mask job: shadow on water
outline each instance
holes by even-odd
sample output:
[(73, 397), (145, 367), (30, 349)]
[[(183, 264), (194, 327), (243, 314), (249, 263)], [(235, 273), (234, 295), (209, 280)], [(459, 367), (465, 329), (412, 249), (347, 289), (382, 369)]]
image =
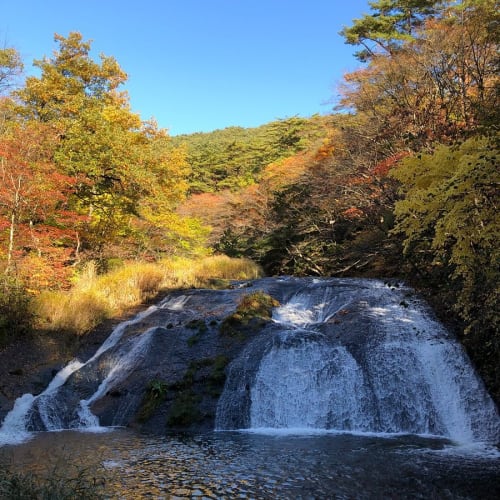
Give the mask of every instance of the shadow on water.
[(41, 433), (28, 443), (0, 448), (0, 466), (19, 471), (43, 474), (55, 469), (78, 467), (99, 471), (106, 479), (106, 492), (112, 498), (283, 498), (459, 498), (495, 499), (500, 497), (500, 453), (462, 449), (443, 439), (408, 436), (384, 437), (346, 434), (276, 435), (241, 432), (171, 435), (162, 437), (142, 435), (123, 429), (98, 434), (70, 431)]

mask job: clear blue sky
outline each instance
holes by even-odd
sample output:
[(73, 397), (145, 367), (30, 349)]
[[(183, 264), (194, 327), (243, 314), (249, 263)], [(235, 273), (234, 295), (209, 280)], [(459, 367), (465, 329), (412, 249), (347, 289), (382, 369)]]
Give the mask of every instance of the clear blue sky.
[(168, 129), (172, 135), (217, 129), (235, 125), (253, 127), (280, 118), (330, 113), (337, 86), (345, 71), (355, 69), (358, 64), (352, 55), (354, 48), (345, 44), (337, 32), (364, 12), (370, 11), (366, 0), (75, 0), (0, 0), (0, 44), (17, 47), (26, 63), (26, 73), (32, 72), (32, 59), (50, 56), (56, 47), (52, 37), (55, 32), (65, 36), (71, 31), (80, 31), (85, 40), (93, 40), (93, 56), (103, 53), (116, 59), (129, 76), (127, 87), (132, 107), (143, 119), (156, 118), (160, 126)]

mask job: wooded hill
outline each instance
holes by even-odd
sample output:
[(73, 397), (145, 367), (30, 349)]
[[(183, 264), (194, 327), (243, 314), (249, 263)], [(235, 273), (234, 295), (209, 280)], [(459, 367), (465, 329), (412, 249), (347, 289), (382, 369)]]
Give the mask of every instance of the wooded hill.
[(232, 256), (246, 256), (260, 263), (269, 274), (404, 277), (424, 290), (446, 318), (453, 316), (463, 340), (497, 400), (500, 396), (500, 334), (498, 329), (499, 229), (496, 211), (498, 205), (499, 13), (497, 0), (434, 1), (430, 0), (381, 0), (370, 2), (371, 11), (341, 32), (347, 42), (356, 48), (361, 68), (344, 76), (339, 102), (331, 115), (279, 120), (253, 129), (234, 127), (209, 133), (174, 137), (131, 112), (126, 94), (119, 90), (127, 77), (113, 58), (103, 56), (98, 63), (89, 58), (90, 45), (77, 33), (55, 37), (58, 48), (53, 57), (34, 62), (42, 72), (15, 90), (7, 88), (22, 62), (14, 49), (0, 50), (0, 88), (5, 92), (0, 104), (0, 257), (6, 283), (14, 277), (29, 291), (69, 286), (71, 276), (85, 261), (94, 260), (104, 271), (111, 261), (137, 259), (157, 260), (169, 255), (199, 255), (212, 250)]

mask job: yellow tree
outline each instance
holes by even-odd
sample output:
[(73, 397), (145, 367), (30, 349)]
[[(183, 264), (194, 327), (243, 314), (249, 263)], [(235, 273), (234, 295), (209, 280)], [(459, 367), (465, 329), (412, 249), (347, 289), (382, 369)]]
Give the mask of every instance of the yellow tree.
[(29, 119), (56, 126), (60, 132), (60, 140), (54, 154), (55, 161), (61, 171), (78, 179), (76, 206), (90, 217), (88, 229), (90, 240), (97, 250), (104, 244), (105, 238), (112, 236), (127, 211), (131, 209), (137, 193), (136, 186), (130, 186), (129, 178), (130, 166), (130, 147), (135, 130), (140, 126), (140, 119), (130, 111), (126, 95), (117, 90), (126, 80), (126, 75), (113, 58), (102, 56), (99, 64), (90, 58), (90, 42), (84, 42), (80, 33), (72, 33), (66, 38), (55, 34), (55, 40), (60, 45), (51, 58), (46, 58), (33, 62), (41, 71), (41, 75), (28, 77), (25, 87), (16, 92), (22, 104), (21, 112)]
[(162, 157), (161, 149), (168, 138), (166, 134), (147, 124), (143, 124), (139, 116), (131, 111), (127, 93), (120, 90), (127, 77), (114, 58), (101, 55), (98, 63), (90, 57), (91, 43), (83, 40), (80, 33), (70, 33), (68, 37), (54, 35), (58, 46), (52, 57), (34, 62), (41, 71), (40, 77), (29, 77), (24, 88), (16, 93), (22, 104), (21, 112), (29, 119), (52, 124), (60, 131), (59, 144), (54, 153), (54, 160), (60, 170), (78, 180), (74, 206), (89, 217), (82, 239), (82, 247), (98, 257), (103, 255), (107, 248), (133, 235), (133, 222), (137, 217), (142, 200), (160, 189), (171, 204), (163, 208), (170, 211), (175, 200), (182, 197), (183, 190), (180, 178), (185, 172), (174, 162)]
[(0, 49), (0, 94), (14, 85), (16, 79), (21, 73), (23, 69), (23, 64), (19, 54), (13, 47), (7, 47), (9, 48)]
[(165, 254), (186, 253), (190, 254), (203, 251), (208, 233), (208, 228), (204, 227), (196, 217), (181, 216), (176, 210), (179, 203), (185, 199), (189, 186), (186, 180), (191, 170), (186, 159), (186, 152), (184, 147), (172, 147), (170, 138), (164, 130), (158, 128), (156, 122), (150, 121), (143, 124), (142, 138), (144, 142), (138, 162), (141, 166), (140, 170), (145, 175), (141, 182), (144, 189), (144, 194), (138, 204), (137, 213), (138, 217), (134, 222), (137, 240), (141, 254), (147, 258), (156, 258)]

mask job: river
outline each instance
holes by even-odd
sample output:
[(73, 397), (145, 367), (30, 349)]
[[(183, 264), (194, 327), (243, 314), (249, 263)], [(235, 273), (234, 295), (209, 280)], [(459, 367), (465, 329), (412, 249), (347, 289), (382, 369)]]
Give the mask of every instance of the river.
[(55, 474), (71, 473), (73, 466), (96, 471), (97, 478), (106, 478), (105, 492), (110, 498), (263, 498), (267, 499), (286, 498), (361, 498), (447, 498), (496, 499), (500, 497), (500, 453), (479, 446), (462, 448), (440, 438), (409, 436), (387, 436), (322, 433), (313, 434), (234, 432), (159, 436), (141, 435), (125, 428), (101, 433), (71, 431), (43, 432), (24, 444), (0, 448), (0, 462), (16, 470)]

